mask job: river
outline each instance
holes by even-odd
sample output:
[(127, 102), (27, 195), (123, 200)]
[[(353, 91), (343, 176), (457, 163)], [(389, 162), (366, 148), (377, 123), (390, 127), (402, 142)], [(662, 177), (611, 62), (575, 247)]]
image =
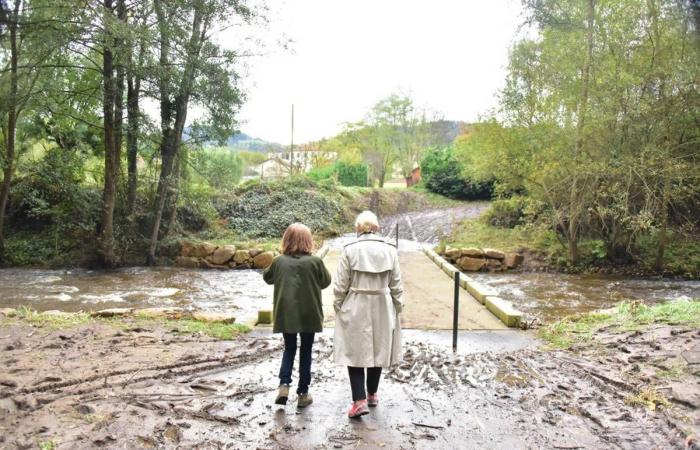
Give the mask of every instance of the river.
[[(109, 271), (95, 271), (82, 269), (56, 270), (10, 268), (0, 270), (0, 307), (14, 307), (25, 305), (37, 310), (89, 311), (115, 307), (150, 307), (173, 306), (235, 314), (240, 322), (255, 318), (258, 309), (271, 307), (272, 287), (264, 284), (259, 270), (240, 270), (222, 271), (161, 267), (155, 268), (133, 267)], [(513, 302), (518, 309), (547, 321), (573, 313), (608, 308), (626, 299), (639, 300), (649, 303), (682, 298), (700, 298), (700, 280), (688, 281), (658, 278), (639, 278), (599, 275), (578, 275), (551, 273), (512, 273), (500, 274), (478, 273), (469, 276), (492, 287), (503, 298)], [(478, 203), (464, 207), (416, 212), (381, 220), (386, 239), (394, 241), (396, 223), (400, 226), (399, 251), (419, 251), (421, 245), (417, 241), (433, 244), (460, 219), (479, 216), (487, 205)], [(339, 248), (356, 238), (352, 233), (327, 242), (331, 248)]]

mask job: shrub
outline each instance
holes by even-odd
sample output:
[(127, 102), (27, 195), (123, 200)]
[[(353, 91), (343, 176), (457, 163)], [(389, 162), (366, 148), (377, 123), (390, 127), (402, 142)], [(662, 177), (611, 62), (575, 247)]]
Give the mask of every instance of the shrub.
[(99, 190), (82, 185), (85, 175), (81, 153), (59, 149), (50, 149), (25, 177), (21, 179), (13, 186), (11, 194), (13, 201), (10, 213), (12, 224), (20, 228), (30, 227), (39, 230), (49, 227), (59, 228), (62, 232), (82, 231), (94, 232), (100, 214), (101, 194)]
[(344, 186), (359, 186), (363, 187), (368, 185), (368, 180), (369, 176), (368, 167), (366, 164), (353, 164), (339, 161), (335, 164), (338, 177), (338, 182)]
[(484, 214), (484, 218), (490, 225), (505, 228), (513, 228), (522, 223), (524, 216), (524, 210), (526, 202), (523, 197), (516, 196), (506, 199), (501, 199), (493, 201), (489, 209)]
[(342, 210), (338, 196), (322, 186), (307, 180), (299, 179), (284, 184), (280, 182), (264, 183), (250, 183), (237, 192), (236, 198), (220, 207), (219, 214), (228, 220), (230, 226), (240, 236), (245, 238), (266, 237), (280, 237), (288, 225), (294, 222), (302, 222), (315, 232), (332, 230), (342, 219)]
[(342, 161), (337, 161), (335, 163), (313, 169), (307, 173), (307, 176), (314, 181), (318, 181), (335, 178), (342, 186), (367, 186), (368, 178), (368, 168), (366, 164), (355, 164)]
[(494, 181), (479, 181), (470, 179), (463, 175), (461, 166), (453, 154), (452, 147), (428, 150), (421, 163), (421, 169), (426, 188), (433, 192), (455, 199), (468, 199), (472, 200), (493, 198)]

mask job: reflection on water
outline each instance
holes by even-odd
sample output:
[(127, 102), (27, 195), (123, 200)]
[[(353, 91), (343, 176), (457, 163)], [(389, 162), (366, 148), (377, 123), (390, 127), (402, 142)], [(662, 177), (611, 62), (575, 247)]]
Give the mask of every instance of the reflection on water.
[(497, 274), (480, 273), (468, 275), (476, 280), (493, 288), (503, 298), (513, 302), (516, 307), (522, 311), (539, 317), (545, 320), (555, 319), (569, 314), (607, 308), (611, 307), (625, 299), (638, 300), (650, 304), (666, 300), (700, 298), (700, 281), (687, 281), (657, 278), (631, 278), (593, 274), (589, 275), (579, 275), (547, 273)]
[(263, 282), (260, 271), (248, 270), (214, 271), (165, 267), (151, 268), (136, 267), (109, 271), (17, 269), (0, 269), (0, 307), (15, 307), (19, 305), (26, 305), (40, 311), (55, 309), (66, 311), (88, 311), (116, 307), (146, 307), (177, 306), (237, 314), (240, 321), (256, 316), (258, 308), (271, 308), (272, 288)]

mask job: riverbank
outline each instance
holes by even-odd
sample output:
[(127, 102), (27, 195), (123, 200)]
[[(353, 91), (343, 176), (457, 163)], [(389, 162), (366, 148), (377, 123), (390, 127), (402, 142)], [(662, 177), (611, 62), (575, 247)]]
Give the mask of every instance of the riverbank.
[[(249, 182), (226, 194), (220, 193), (197, 204), (183, 206), (178, 212), (166, 236), (158, 245), (158, 265), (165, 266), (172, 265), (181, 248), (181, 241), (205, 241), (218, 245), (232, 245), (240, 249), (279, 250), (282, 231), (292, 221), (301, 221), (313, 228), (319, 247), (323, 240), (352, 231), (354, 218), (361, 210), (375, 209), (382, 218), (410, 212), (458, 207), (464, 207), (463, 203), (421, 189), (371, 188), (347, 187), (300, 178), (289, 180), (262, 182)], [(96, 252), (94, 230), (87, 228), (74, 229), (53, 224), (37, 224), (33, 218), (16, 214), (10, 222), (5, 244), (6, 267), (59, 268), (89, 268), (94, 266)], [(118, 224), (119, 234), (117, 253), (120, 267), (143, 266), (146, 261), (148, 218), (146, 212), (138, 210), (127, 220)]]
[[(481, 344), (480, 337), (471, 338), (456, 356), (449, 351), (449, 339), (435, 339), (432, 332), (407, 332), (403, 364), (383, 376), (380, 387), (380, 406), (360, 421), (349, 421), (344, 414), (350, 398), (345, 371), (332, 363), (332, 336), (325, 332), (315, 343), (312, 391), (316, 402), (305, 410), (295, 412), (293, 395), (289, 406), (280, 408), (272, 404), (282, 341), (262, 330), (225, 340), (180, 330), (173, 322), (89, 319), (65, 323), (55, 329), (50, 322), (22, 317), (0, 318), (0, 365), (5, 368), (0, 381), (0, 446), (11, 449), (154, 448), (389, 448), (575, 448), (683, 448), (691, 435), (699, 433), (700, 384), (700, 332), (697, 321), (697, 302), (678, 303), (673, 311), (627, 306), (604, 317), (585, 315), (548, 328), (572, 337), (565, 346), (541, 333), (552, 348), (493, 346), (493, 335)], [(569, 324), (586, 324), (586, 339), (580, 339), (581, 328)]]
[(443, 238), (437, 248), (438, 253), (448, 247), (457, 248), (471, 247), (482, 248), (493, 248), (508, 252), (516, 252), (525, 256), (521, 270), (525, 272), (554, 272), (576, 274), (592, 274), (615, 275), (633, 277), (671, 277), (690, 280), (700, 279), (700, 236), (676, 236), (675, 240), (669, 243), (666, 253), (664, 267), (661, 271), (653, 267), (655, 245), (652, 241), (640, 243), (639, 256), (634, 260), (624, 262), (608, 260), (602, 241), (583, 239), (580, 244), (581, 262), (575, 266), (568, 263), (566, 249), (551, 230), (533, 224), (516, 226), (511, 228), (490, 225), (483, 215), (475, 218), (467, 218), (459, 222), (452, 230), (450, 234)]

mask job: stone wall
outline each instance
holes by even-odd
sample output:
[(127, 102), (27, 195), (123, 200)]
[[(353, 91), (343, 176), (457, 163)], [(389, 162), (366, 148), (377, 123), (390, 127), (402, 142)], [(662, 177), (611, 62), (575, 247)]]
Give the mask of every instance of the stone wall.
[(456, 266), (461, 270), (466, 272), (489, 271), (494, 272), (512, 269), (517, 269), (523, 262), (524, 256), (518, 253), (507, 253), (496, 249), (486, 248), (457, 248), (447, 247), (441, 255), (448, 261)]
[(271, 251), (264, 251), (258, 248), (240, 249), (233, 245), (227, 245), (219, 246), (206, 242), (198, 242), (182, 241), (179, 255), (174, 259), (177, 266), (189, 268), (202, 268), (226, 270), (233, 269), (264, 269), (270, 266), (273, 259), (280, 253)]

